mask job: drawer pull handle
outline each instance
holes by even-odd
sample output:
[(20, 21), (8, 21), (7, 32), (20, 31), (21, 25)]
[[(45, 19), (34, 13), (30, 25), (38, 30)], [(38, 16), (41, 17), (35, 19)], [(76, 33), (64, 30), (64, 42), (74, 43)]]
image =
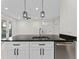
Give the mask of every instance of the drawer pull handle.
[(19, 55), (19, 51), (18, 53), (19, 49), (17, 49), (17, 55)]
[(43, 56), (44, 54), (44, 48), (43, 50)]
[(20, 46), (20, 44), (13, 44), (13, 46)]
[(41, 48), (40, 50), (40, 56), (41, 54)]
[(41, 45), (46, 45), (44, 44), (38, 44)]
[(14, 50), (14, 55), (16, 55), (16, 47)]
[(44, 48), (40, 48), (40, 55), (44, 55)]

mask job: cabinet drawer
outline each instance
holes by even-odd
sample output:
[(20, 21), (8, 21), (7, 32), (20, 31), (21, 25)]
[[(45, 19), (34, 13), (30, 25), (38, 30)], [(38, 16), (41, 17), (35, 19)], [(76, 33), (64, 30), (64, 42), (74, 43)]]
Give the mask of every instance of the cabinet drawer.
[(29, 42), (3, 42), (5, 43), (1, 46), (5, 46), (5, 45), (9, 47), (16, 47), (25, 46), (29, 46)]
[(54, 48), (54, 42), (30, 42), (30, 46), (32, 49), (45, 48), (49, 49), (50, 48)]

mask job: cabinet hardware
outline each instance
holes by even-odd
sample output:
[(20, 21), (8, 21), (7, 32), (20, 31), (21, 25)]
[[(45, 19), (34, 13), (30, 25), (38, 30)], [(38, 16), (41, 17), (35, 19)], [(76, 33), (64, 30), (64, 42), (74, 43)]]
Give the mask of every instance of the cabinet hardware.
[(44, 48), (40, 48), (40, 55), (44, 55)]
[(43, 56), (44, 54), (44, 48), (43, 50)]
[(38, 44), (41, 45), (46, 45), (44, 44)]
[(70, 42), (66, 42), (68, 43), (56, 43), (56, 45), (63, 45), (61, 46), (68, 45), (72, 45), (72, 43)]
[(14, 50), (14, 55), (16, 55), (16, 47)]
[(20, 44), (13, 44), (13, 46), (20, 46)]
[(19, 51), (18, 53), (19, 49), (17, 49), (17, 55), (19, 55)]
[(40, 49), (40, 56), (41, 54), (41, 47)]

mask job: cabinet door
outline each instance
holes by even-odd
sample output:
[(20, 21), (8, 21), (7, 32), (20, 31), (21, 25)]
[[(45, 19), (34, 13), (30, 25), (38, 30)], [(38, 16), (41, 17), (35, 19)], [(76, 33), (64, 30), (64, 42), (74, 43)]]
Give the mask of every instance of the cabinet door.
[(1, 42), (1, 59), (7, 59), (7, 51), (6, 44), (3, 42)]
[(19, 42), (21, 43), (17, 43), (21, 45), (17, 47), (17, 59), (29, 59), (29, 42)]
[(54, 50), (50, 48), (51, 49), (44, 49), (44, 52), (43, 59), (54, 59)]
[(2, 55), (2, 59), (16, 59), (16, 49), (14, 48), (17, 48), (13, 46), (11, 42), (4, 42), (1, 47), (3, 48), (1, 48), (2, 50), (1, 49)]
[(36, 48), (34, 48), (31, 44), (30, 47), (30, 59), (41, 59), (40, 54), (40, 48), (36, 46)]
[(30, 59), (54, 59), (54, 42), (30, 42)]
[(54, 42), (47, 42), (45, 47), (42, 47), (42, 53), (41, 51), (42, 55), (42, 59), (54, 59)]
[(29, 59), (29, 42), (5, 42), (4, 44), (3, 42), (2, 49), (2, 59)]

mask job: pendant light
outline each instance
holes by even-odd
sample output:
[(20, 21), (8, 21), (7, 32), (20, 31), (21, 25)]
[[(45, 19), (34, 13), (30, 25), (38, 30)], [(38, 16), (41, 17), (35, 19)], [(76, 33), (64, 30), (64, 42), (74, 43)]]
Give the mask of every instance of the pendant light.
[(25, 20), (31, 19), (32, 18), (28, 17), (28, 14), (26, 10), (26, 0), (24, 0), (24, 6), (23, 17)]
[(44, 0), (42, 0), (42, 11), (40, 13), (41, 18), (44, 18), (45, 16), (45, 11), (43, 9)]

